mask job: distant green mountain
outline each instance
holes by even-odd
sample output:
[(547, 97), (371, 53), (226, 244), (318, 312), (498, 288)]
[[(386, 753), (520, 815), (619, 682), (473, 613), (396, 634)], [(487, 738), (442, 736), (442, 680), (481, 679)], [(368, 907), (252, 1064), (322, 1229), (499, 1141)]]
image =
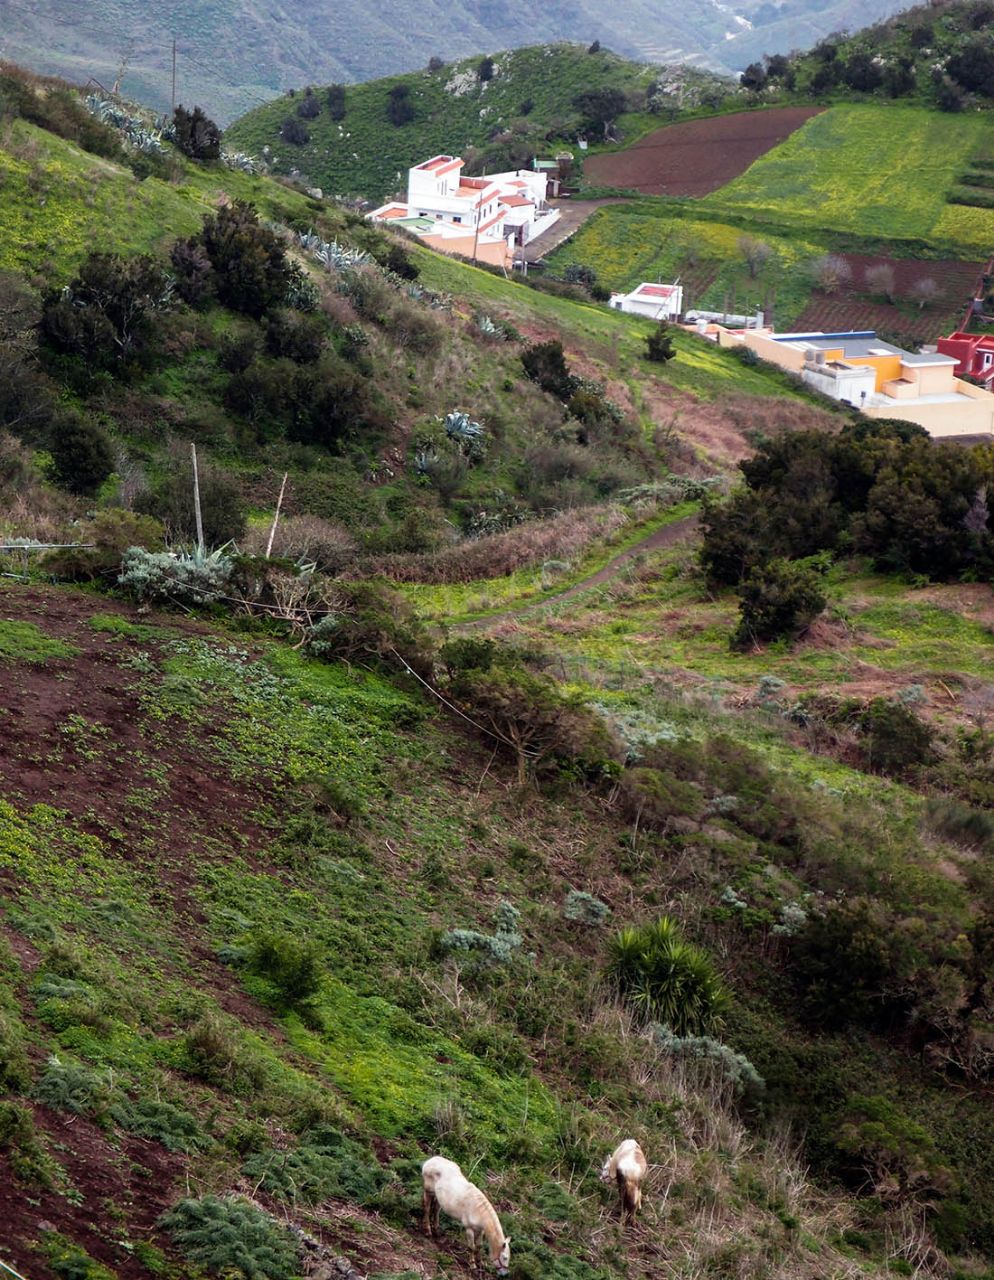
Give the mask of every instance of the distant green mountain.
[[(951, 112), (987, 105), (994, 97), (994, 43), (991, 36), (994, 7), (988, 0), (958, 0), (938, 6), (920, 5), (850, 34), (834, 34), (814, 43), (810, 49), (786, 59), (766, 57), (763, 68), (751, 66), (745, 80), (763, 91), (783, 87), (806, 98), (852, 97), (913, 98)], [(766, 55), (774, 53), (775, 42), (764, 48)], [(766, 87), (761, 83), (767, 73), (770, 77)]]
[[(168, 6), (149, 6), (141, 0), (88, 0), (82, 22), (78, 0), (35, 0), (30, 4), (3, 4), (1, 55), (43, 71), (86, 81), (91, 75), (110, 87), (120, 76), (124, 93), (164, 110), (170, 103), (172, 40), (178, 38), (178, 93), (182, 102), (198, 101), (223, 123), (291, 87), (334, 81), (363, 81), (426, 64), (433, 55), (449, 60), (493, 50), (561, 40), (599, 41), (626, 56), (667, 63), (687, 61), (721, 71), (739, 70), (758, 54), (806, 46), (831, 31), (882, 17), (900, 7), (900, 0), (867, 0), (856, 9), (854, 0), (790, 0), (780, 5), (767, 0), (631, 0), (610, 7), (588, 0), (551, 0), (539, 7), (516, 0), (381, 0), (376, 6), (351, 0), (176, 0)], [(763, 33), (759, 48), (754, 47), (756, 32)]]

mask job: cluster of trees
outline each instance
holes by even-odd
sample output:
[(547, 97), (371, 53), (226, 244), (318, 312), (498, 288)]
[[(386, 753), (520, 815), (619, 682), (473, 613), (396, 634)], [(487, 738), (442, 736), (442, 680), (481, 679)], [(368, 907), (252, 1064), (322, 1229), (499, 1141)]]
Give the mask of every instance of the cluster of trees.
[(180, 104), (175, 109), (172, 122), (172, 138), (179, 150), (190, 158), (200, 162), (209, 162), (219, 160), (221, 151), (222, 133), (218, 125), (197, 105), (190, 112)]
[(710, 501), (704, 510), (701, 560), (708, 581), (715, 586), (736, 586), (742, 598), (742, 618), (733, 643), (743, 644), (790, 635), (816, 615), (825, 603), (817, 564), (803, 562), (817, 556), (865, 555), (880, 569), (944, 580), (968, 572), (989, 574), (994, 566), (994, 540), (987, 495), (994, 478), (994, 454), (984, 445), (970, 449), (933, 443), (920, 427), (901, 421), (877, 421), (848, 424), (837, 436), (811, 430), (763, 442), (753, 457), (740, 464), (745, 484), (724, 501)]

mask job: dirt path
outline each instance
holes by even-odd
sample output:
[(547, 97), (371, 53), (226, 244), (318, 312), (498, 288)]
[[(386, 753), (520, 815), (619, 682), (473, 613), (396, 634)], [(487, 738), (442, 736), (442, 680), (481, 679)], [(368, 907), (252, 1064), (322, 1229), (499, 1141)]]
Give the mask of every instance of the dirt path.
[(549, 202), (556, 208), (560, 210), (561, 217), (551, 228), (524, 247), (523, 258), (531, 264), (550, 254), (572, 235), (600, 208), (610, 204), (624, 203), (623, 199), (615, 197), (591, 200), (579, 200), (569, 199)]
[(454, 624), (453, 630), (475, 630), (506, 621), (537, 610), (559, 604), (612, 579), (625, 564), (641, 554), (674, 545), (687, 539), (698, 527), (700, 516), (696, 513), (658, 529), (616, 555), (598, 571), (556, 594), (537, 601), (530, 601), (520, 606), (466, 622)]

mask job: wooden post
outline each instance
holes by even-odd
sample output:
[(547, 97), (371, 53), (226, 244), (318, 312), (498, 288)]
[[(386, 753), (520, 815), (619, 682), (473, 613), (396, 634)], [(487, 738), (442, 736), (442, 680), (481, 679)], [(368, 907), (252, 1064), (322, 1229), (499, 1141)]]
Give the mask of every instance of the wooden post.
[(196, 448), (195, 444), (191, 442), (191, 449), (193, 476), (193, 491), (198, 553), (203, 557), (205, 549), (202, 518), (200, 497), (199, 476)]
[(176, 102), (176, 73), (177, 51), (177, 43), (174, 35), (172, 42), (172, 91), (171, 95), (172, 109), (173, 114), (175, 114)]
[(270, 557), (280, 514), (286, 484), (288, 477), (288, 473), (284, 473), (280, 488), (273, 520), (266, 548), (265, 557), (268, 561)]

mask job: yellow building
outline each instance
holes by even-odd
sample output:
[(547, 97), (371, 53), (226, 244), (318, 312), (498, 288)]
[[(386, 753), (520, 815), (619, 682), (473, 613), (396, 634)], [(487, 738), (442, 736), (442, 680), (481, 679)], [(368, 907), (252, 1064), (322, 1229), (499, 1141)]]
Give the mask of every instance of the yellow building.
[(873, 331), (795, 333), (777, 334), (768, 329), (729, 330), (719, 327), (717, 337), (721, 346), (746, 346), (762, 359), (800, 376), (807, 384), (831, 398), (850, 403), (871, 418), (897, 418), (919, 424), (935, 437), (994, 435), (994, 395), (955, 377), (956, 358), (934, 353), (910, 353), (878, 338)]

